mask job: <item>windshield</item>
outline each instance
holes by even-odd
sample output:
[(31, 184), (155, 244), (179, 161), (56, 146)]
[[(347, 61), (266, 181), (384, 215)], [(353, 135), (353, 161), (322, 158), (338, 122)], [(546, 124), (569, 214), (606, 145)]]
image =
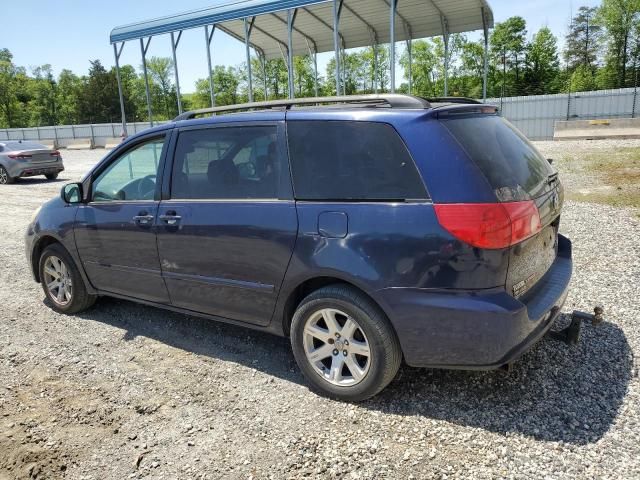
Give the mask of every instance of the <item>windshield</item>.
[(483, 173), (494, 190), (499, 201), (503, 202), (527, 200), (538, 197), (547, 190), (549, 176), (555, 173), (549, 164), (526, 138), (510, 123), (503, 118), (496, 115), (457, 115), (441, 119), (442, 122), (457, 140)]

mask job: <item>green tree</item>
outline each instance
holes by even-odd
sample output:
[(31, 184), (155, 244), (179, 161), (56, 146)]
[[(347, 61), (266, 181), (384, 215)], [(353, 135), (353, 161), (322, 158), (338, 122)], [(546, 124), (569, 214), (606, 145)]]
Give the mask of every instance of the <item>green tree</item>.
[(569, 90), (572, 92), (578, 92), (594, 90), (596, 89), (596, 80), (590, 67), (586, 65), (579, 65), (573, 72), (570, 77)]
[[(438, 62), (434, 50), (432, 42), (428, 40), (415, 40), (412, 45), (412, 80), (413, 92), (417, 95), (426, 97), (435, 96), (436, 94), (435, 90), (436, 68)], [(400, 64), (404, 71), (404, 78), (408, 80), (408, 65), (409, 59), (407, 50), (400, 56)]]
[(315, 75), (314, 74), (313, 59), (309, 56), (294, 56), (294, 84), (296, 91), (296, 97), (309, 97), (314, 96)]
[(598, 10), (596, 7), (591, 7), (581, 6), (572, 20), (566, 38), (566, 44), (564, 52), (564, 57), (570, 70), (574, 71), (578, 66), (583, 65), (595, 75), (596, 66), (602, 37), (604, 33), (601, 26), (595, 21), (596, 14)]
[(79, 123), (79, 99), (82, 86), (82, 80), (70, 70), (65, 69), (60, 72), (57, 83), (58, 84), (57, 93), (58, 117), (58, 124), (66, 125)]
[(107, 71), (98, 59), (90, 62), (90, 67), (88, 77), (83, 77), (78, 102), (79, 123), (98, 123), (119, 121), (120, 117), (120, 109), (117, 82), (113, 70)]
[(28, 118), (26, 105), (30, 97), (26, 90), (28, 80), (24, 68), (18, 67), (13, 63), (13, 56), (9, 50), (5, 48), (0, 50), (0, 125), (4, 127), (13, 128), (20, 127), (28, 125)]
[(172, 80), (174, 74), (173, 61), (167, 57), (158, 57), (154, 56), (147, 59), (147, 68), (150, 79), (150, 90), (152, 94), (152, 103), (154, 118), (157, 114), (159, 119), (167, 119), (175, 117), (178, 114), (176, 90)]
[(521, 64), (524, 60), (526, 47), (526, 37), (527, 33), (525, 20), (521, 17), (515, 16), (509, 18), (503, 22), (497, 23), (490, 37), (490, 41), (493, 60), (496, 64), (502, 64), (502, 70), (503, 74), (501, 80), (504, 86), (505, 94), (520, 94), (520, 84)]
[(57, 93), (58, 87), (52, 71), (51, 65), (47, 64), (34, 68), (32, 71), (33, 76), (30, 82), (30, 86), (32, 98), (29, 104), (30, 125), (41, 126), (56, 125), (58, 121), (58, 97)]
[(237, 69), (233, 67), (226, 67), (218, 65), (213, 68), (213, 78), (215, 87), (216, 105), (220, 106), (227, 105), (238, 104), (239, 96), (238, 88), (240, 83), (240, 76)]
[[(637, 39), (638, 25), (640, 21), (640, 0), (604, 0), (598, 12), (598, 21), (607, 29), (607, 47), (606, 64), (610, 71), (615, 72), (616, 84), (611, 86), (620, 88), (633, 84), (634, 71), (630, 64), (633, 59), (633, 49)], [(636, 38), (632, 38), (632, 33), (636, 33)], [(627, 75), (630, 70), (632, 75)]]
[(482, 86), (484, 71), (484, 46), (480, 41), (476, 42), (465, 41), (461, 44), (460, 57), (460, 64), (459, 71), (460, 79), (458, 87), (461, 95), (476, 98), (482, 97)]
[(534, 36), (531, 43), (528, 47), (525, 61), (526, 67), (525, 76), (526, 94), (535, 95), (549, 93), (557, 93), (562, 88), (558, 83), (559, 67), (559, 61), (557, 49), (557, 40), (548, 27), (542, 27)]

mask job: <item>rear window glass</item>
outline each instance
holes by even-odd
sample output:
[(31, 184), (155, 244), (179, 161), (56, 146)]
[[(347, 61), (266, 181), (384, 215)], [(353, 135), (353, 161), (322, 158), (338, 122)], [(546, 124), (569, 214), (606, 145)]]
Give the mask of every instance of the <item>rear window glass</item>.
[(442, 118), (442, 123), (446, 126), (481, 170), (495, 191), (498, 199), (504, 202), (525, 200), (536, 197), (545, 192), (548, 177), (554, 172), (547, 161), (516, 128), (503, 118), (495, 115), (476, 116), (471, 115)]
[(5, 152), (6, 151), (13, 151), (28, 150), (43, 149), (47, 149), (47, 147), (41, 144), (35, 142), (25, 141), (21, 142), (17, 141), (10, 142), (3, 142)]
[(424, 186), (409, 152), (395, 130), (389, 124), (355, 121), (289, 121), (287, 128), (292, 171), (296, 198), (304, 200), (392, 200), (423, 199), (427, 197)]

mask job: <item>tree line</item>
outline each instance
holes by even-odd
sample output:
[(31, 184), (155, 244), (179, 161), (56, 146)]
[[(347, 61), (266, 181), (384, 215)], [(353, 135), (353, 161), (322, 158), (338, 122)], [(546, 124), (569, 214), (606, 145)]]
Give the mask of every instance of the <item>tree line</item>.
[[(496, 24), (490, 33), (489, 42), (487, 95), (491, 97), (544, 94), (637, 86), (640, 67), (640, 0), (603, 0), (599, 7), (580, 7), (570, 22), (563, 51), (559, 51), (557, 38), (547, 26), (530, 35), (523, 17), (515, 16)], [(29, 71), (14, 64), (11, 52), (6, 48), (0, 50), (0, 128), (112, 122), (120, 122), (120, 108), (115, 68), (105, 68), (99, 60), (91, 61), (88, 73), (80, 76), (65, 68), (56, 78), (50, 65), (37, 66)], [(472, 41), (464, 34), (451, 34), (449, 41), (449, 57), (446, 63), (444, 43), (441, 37), (413, 41), (411, 69), (408, 49), (399, 42), (396, 47), (404, 78), (397, 91), (408, 92), (411, 75), (411, 93), (429, 98), (444, 94), (445, 67), (447, 71), (449, 95), (481, 98), (484, 66), (484, 45), (482, 40)], [(389, 91), (389, 44), (345, 52), (341, 59), (345, 94), (349, 95)], [(154, 120), (166, 120), (178, 115), (172, 59), (163, 57), (150, 57), (147, 62)], [(287, 66), (282, 58), (262, 61), (252, 58), (252, 80), (255, 100), (285, 98), (288, 94)], [(246, 63), (235, 66), (216, 65), (212, 71), (217, 106), (248, 101), (248, 81)], [(120, 70), (126, 115), (129, 121), (148, 121), (144, 79), (141, 66), (123, 65)], [(296, 97), (315, 96), (313, 59), (308, 56), (296, 56), (294, 60), (294, 84)], [(209, 79), (196, 80), (195, 93), (181, 95), (185, 110), (210, 106)], [(318, 95), (335, 95), (335, 58), (318, 77)]]

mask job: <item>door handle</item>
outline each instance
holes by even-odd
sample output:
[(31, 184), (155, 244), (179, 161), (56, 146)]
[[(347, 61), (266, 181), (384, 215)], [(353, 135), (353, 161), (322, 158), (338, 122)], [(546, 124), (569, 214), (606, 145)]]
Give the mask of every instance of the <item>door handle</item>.
[(161, 215), (160, 217), (159, 215), (159, 220), (170, 226), (173, 226), (179, 223), (182, 217), (178, 215)]
[(134, 222), (139, 225), (151, 225), (155, 217), (152, 215), (140, 214), (142, 215), (137, 215), (133, 217)]

